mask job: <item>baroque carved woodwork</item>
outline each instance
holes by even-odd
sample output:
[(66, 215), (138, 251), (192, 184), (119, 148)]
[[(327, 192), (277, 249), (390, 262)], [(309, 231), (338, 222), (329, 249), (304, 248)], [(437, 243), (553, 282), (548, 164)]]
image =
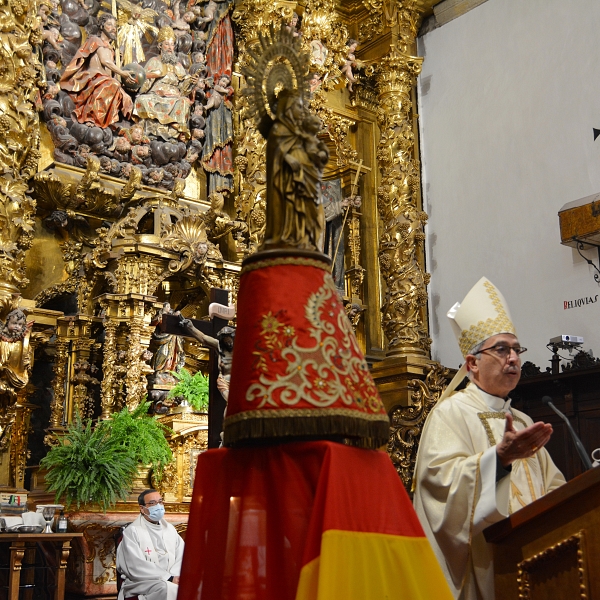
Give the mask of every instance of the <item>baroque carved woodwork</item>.
[(411, 489), (420, 435), (426, 419), (438, 400), (449, 378), (449, 370), (434, 362), (430, 367), (424, 380), (420, 379), (413, 379), (408, 382), (408, 386), (411, 391), (411, 403), (407, 406), (398, 406), (390, 413), (391, 422), (390, 437), (387, 449), (394, 465), (407, 489)]
[(393, 47), (391, 53), (382, 60), (378, 76), (380, 104), (377, 116), (381, 134), (377, 155), (382, 176), (381, 184), (378, 190), (378, 207), (383, 223), (383, 230), (380, 240), (379, 263), (386, 286), (384, 302), (382, 309), (384, 330), (389, 343), (388, 355), (411, 353), (428, 354), (431, 342), (428, 335), (426, 315), (427, 297), (426, 287), (431, 276), (424, 272), (421, 259), (425, 237), (423, 230), (428, 215), (419, 208), (420, 164), (414, 153), (414, 134), (412, 126), (412, 88), (421, 69), (422, 59), (405, 55)]
[[(85, 106), (64, 77), (77, 53), (93, 36), (101, 40), (104, 24), (86, 3), (15, 0), (0, 5), (4, 23), (1, 34), (0, 137), (0, 317), (4, 318), (20, 302), (36, 317), (31, 342), (42, 347), (53, 367), (54, 379), (47, 381), (30, 368), (35, 385), (45, 392), (47, 415), (43, 443), (51, 446), (77, 413), (85, 417), (106, 418), (124, 406), (135, 408), (148, 393), (154, 319), (166, 301), (188, 319), (206, 316), (210, 288), (226, 288), (236, 304), (241, 260), (256, 251), (264, 241), (266, 176), (264, 140), (250, 117), (247, 97), (238, 92), (244, 85), (243, 70), (262, 35), (284, 23), (310, 58), (311, 108), (325, 124), (320, 137), (332, 156), (324, 171), (325, 180), (339, 180), (343, 197), (362, 196), (362, 206), (347, 207), (342, 227), (344, 272), (341, 286), (345, 309), (361, 346), (374, 357), (429, 356), (426, 304), (429, 276), (424, 269), (424, 226), (428, 216), (421, 210), (414, 90), (422, 59), (413, 55), (420, 18), (431, 2), (370, 0), (360, 2), (261, 0), (222, 2), (212, 20), (224, 23), (222, 34), (235, 48), (226, 85), (213, 75), (205, 35), (213, 27), (195, 7), (188, 27), (159, 0), (151, 0), (160, 10), (131, 21), (126, 30), (123, 9), (115, 6), (117, 39), (108, 42), (118, 70), (124, 66), (118, 55), (148, 66), (171, 29), (177, 34), (177, 60), (183, 67), (176, 97), (189, 99), (188, 123), (160, 123), (150, 92), (126, 87), (127, 74), (108, 73), (106, 82), (131, 96), (136, 112), (148, 111), (148, 118), (125, 117), (121, 105), (118, 121), (106, 127), (96, 107)], [(443, 372), (427, 366), (410, 384), (412, 404), (391, 414), (394, 421), (389, 450), (404, 481), (408, 483), (421, 417), (438, 393)], [(0, 480), (0, 486), (24, 487), (29, 424), (34, 406), (27, 403), (30, 388), (25, 388), (0, 418), (0, 451), (5, 450), (10, 462), (10, 478)], [(196, 455), (206, 448), (203, 425), (190, 421), (188, 434), (175, 433), (170, 441), (176, 460), (166, 471), (161, 489), (174, 501), (183, 502), (190, 494)], [(217, 121), (230, 132), (215, 144), (223, 151), (207, 156), (203, 149)], [(186, 342), (186, 365), (206, 365), (205, 350)], [(359, 160), (372, 171), (354, 178)], [(353, 90), (348, 76), (349, 52), (357, 54), (351, 68)], [(89, 107), (92, 123), (82, 116)], [(149, 28), (148, 41), (139, 34)]]

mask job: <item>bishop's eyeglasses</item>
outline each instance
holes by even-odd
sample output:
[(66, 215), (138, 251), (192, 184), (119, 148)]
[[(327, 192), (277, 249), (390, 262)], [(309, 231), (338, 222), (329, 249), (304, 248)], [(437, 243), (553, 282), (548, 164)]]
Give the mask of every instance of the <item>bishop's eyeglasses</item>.
[(511, 346), (504, 344), (494, 344), (496, 345), (486, 348), (482, 349), (476, 354), (479, 354), (487, 351), (491, 351), (501, 358), (505, 359), (509, 357), (513, 350), (517, 355), (520, 355), (527, 351), (527, 348), (520, 346)]

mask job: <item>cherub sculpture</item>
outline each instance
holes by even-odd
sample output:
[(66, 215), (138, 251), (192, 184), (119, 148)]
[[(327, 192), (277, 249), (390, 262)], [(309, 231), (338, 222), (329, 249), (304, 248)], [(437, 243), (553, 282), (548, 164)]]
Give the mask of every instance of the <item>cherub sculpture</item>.
[(348, 53), (344, 65), (341, 67), (341, 71), (345, 76), (347, 80), (347, 88), (351, 93), (353, 90), (353, 83), (355, 83), (356, 79), (353, 72), (353, 68), (364, 66), (361, 62), (356, 60), (355, 52), (358, 45), (358, 41), (354, 39), (350, 39), (346, 42)]
[(299, 13), (293, 12), (290, 22), (286, 26), (288, 31), (292, 34), (293, 37), (298, 37), (303, 36), (299, 29), (300, 18)]
[(246, 222), (239, 220), (233, 220), (224, 209), (225, 199), (223, 193), (219, 192), (214, 192), (209, 196), (210, 204), (210, 208), (204, 215), (204, 221), (209, 240), (218, 245), (221, 252), (224, 256), (229, 256), (232, 260), (235, 252), (234, 235), (240, 233), (245, 234), (248, 228)]
[(179, 37), (190, 32), (190, 25), (198, 20), (199, 16), (198, 12), (202, 10), (197, 7), (192, 7), (192, 9), (184, 11), (182, 15), (181, 10), (181, 0), (178, 0), (173, 3), (173, 12), (174, 16), (173, 23), (173, 28), (176, 36)]

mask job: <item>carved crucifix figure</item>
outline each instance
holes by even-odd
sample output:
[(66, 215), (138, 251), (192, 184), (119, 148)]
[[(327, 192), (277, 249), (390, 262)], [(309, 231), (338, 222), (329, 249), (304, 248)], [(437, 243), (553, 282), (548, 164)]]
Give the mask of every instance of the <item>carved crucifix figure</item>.
[[(233, 344), (234, 330), (228, 326), (228, 320), (215, 316), (209, 321), (201, 321), (194, 319), (182, 319), (180, 315), (170, 314), (164, 314), (160, 326), (162, 332), (195, 339), (205, 346), (209, 348), (209, 387), (208, 444), (209, 448), (219, 447), (221, 440), (220, 435), (222, 430), (227, 398)], [(227, 306), (228, 302), (228, 290), (213, 288), (210, 292), (210, 301)], [(231, 349), (222, 358), (219, 346), (222, 339), (224, 347), (231, 343)]]

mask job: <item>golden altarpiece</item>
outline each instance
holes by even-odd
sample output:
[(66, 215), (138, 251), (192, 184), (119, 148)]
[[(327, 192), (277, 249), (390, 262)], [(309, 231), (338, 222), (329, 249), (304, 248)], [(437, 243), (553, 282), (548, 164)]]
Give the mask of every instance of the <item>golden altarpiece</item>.
[[(28, 493), (32, 504), (50, 500), (38, 463), (76, 414), (99, 419), (169, 388), (160, 375), (175, 363), (157, 359), (157, 321), (166, 309), (197, 320), (207, 318), (211, 289), (225, 289), (235, 305), (241, 260), (258, 249), (265, 231), (265, 143), (250, 116), (242, 72), (261, 31), (283, 24), (310, 55), (311, 109), (325, 124), (321, 138), (330, 152), (321, 188), (327, 220), (324, 247), (332, 258), (334, 279), (392, 421), (388, 450), (406, 486), (410, 484), (421, 423), (445, 382), (448, 372), (431, 360), (427, 320), (427, 283), (424, 255), (426, 213), (422, 209), (415, 85), (423, 59), (416, 55), (416, 38), (422, 19), (431, 12), (434, 0), (204, 0), (112, 0), (2, 0), (0, 110), (0, 321), (0, 494)], [(71, 581), (72, 594), (92, 596), (114, 594), (114, 549), (111, 538), (119, 520), (130, 521), (136, 509), (135, 495), (106, 515), (92, 509), (71, 515), (71, 523), (85, 534)], [(173, 430), (169, 441), (175, 458), (159, 486), (183, 530), (192, 489), (195, 457), (208, 446), (208, 418), (171, 405), (158, 418)], [(190, 371), (207, 370), (209, 350), (193, 339), (170, 335), (172, 351)]]

